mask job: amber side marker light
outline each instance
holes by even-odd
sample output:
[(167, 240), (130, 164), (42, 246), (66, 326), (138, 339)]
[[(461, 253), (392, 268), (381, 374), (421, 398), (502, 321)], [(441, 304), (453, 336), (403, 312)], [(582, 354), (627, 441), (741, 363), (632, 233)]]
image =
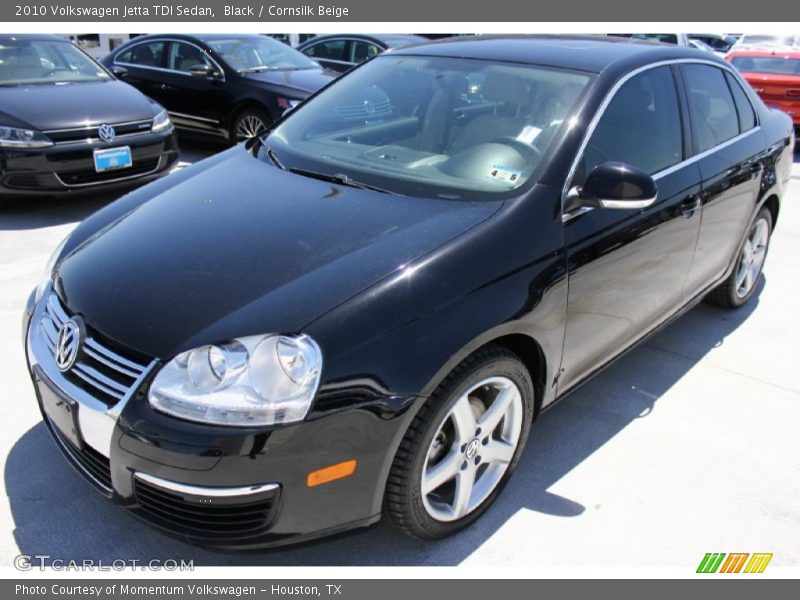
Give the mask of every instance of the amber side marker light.
[(329, 466), (309, 473), (307, 477), (307, 487), (314, 487), (353, 475), (357, 467), (357, 460), (353, 459)]

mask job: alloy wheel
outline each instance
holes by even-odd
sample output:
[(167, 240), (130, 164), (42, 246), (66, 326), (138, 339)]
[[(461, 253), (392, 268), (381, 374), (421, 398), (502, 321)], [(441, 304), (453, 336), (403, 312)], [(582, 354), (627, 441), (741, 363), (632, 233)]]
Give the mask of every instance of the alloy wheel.
[(751, 292), (757, 281), (763, 267), (769, 240), (769, 225), (764, 218), (759, 218), (755, 223), (741, 251), (737, 267), (737, 274), (735, 279), (736, 293), (739, 298), (744, 298)]
[(252, 114), (247, 114), (238, 121), (236, 128), (236, 137), (238, 142), (245, 141), (258, 136), (266, 130), (266, 125), (262, 119), (256, 115)]
[(428, 449), (421, 479), (422, 500), (426, 511), (434, 519), (445, 522), (455, 521), (471, 513), (487, 499), (500, 482), (515, 454), (520, 438), (524, 413), (521, 392), (514, 382), (505, 377), (491, 377), (480, 381), (459, 397), (438, 427)]

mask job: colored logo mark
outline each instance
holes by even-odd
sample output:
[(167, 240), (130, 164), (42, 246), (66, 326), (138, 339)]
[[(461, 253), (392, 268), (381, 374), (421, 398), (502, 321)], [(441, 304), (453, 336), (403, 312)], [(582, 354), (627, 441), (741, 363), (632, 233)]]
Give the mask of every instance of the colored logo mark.
[(696, 570), (697, 573), (763, 573), (773, 556), (773, 553), (706, 553)]

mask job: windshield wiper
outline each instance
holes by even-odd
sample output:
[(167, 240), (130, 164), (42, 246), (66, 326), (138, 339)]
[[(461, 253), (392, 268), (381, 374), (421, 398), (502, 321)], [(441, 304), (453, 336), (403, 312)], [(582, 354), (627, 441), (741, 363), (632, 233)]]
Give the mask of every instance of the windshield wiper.
[(386, 194), (399, 195), (395, 192), (376, 186), (354, 180), (345, 174), (328, 174), (299, 168), (289, 167), (288, 170), (293, 173), (308, 177), (359, 189), (373, 191)]
[(286, 168), (278, 158), (274, 151), (268, 146), (262, 142), (264, 148), (268, 157), (274, 165), (278, 168), (282, 170), (286, 170)]
[(272, 67), (264, 66), (257, 66), (255, 67), (245, 68), (238, 71), (240, 73), (248, 73), (261, 72), (274, 69)]

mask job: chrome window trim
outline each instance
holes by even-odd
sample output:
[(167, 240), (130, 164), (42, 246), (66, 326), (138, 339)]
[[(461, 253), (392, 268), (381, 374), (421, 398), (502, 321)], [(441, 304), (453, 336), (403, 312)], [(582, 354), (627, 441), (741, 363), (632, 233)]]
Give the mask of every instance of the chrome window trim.
[(190, 485), (161, 478), (139, 471), (135, 471), (134, 477), (159, 488), (176, 493), (200, 497), (228, 498), (239, 497), (244, 497), (277, 490), (280, 486), (276, 483), (268, 483), (237, 487), (211, 487)]
[[(741, 79), (735, 68), (728, 64), (721, 64), (713, 60), (693, 59), (678, 59), (661, 61), (642, 66), (626, 74), (615, 83), (606, 95), (591, 120), (588, 126), (571, 166), (562, 188), (561, 200), (562, 204), (562, 222), (567, 222), (578, 215), (566, 215), (563, 211), (564, 203), (569, 192), (569, 188), (588, 143), (605, 111), (621, 87), (635, 76), (652, 69), (679, 64), (704, 64), (730, 72), (741, 85)], [(756, 120), (756, 125), (751, 129), (702, 152), (689, 157), (654, 174), (652, 179), (657, 180), (707, 156), (761, 129), (760, 115), (753, 105), (752, 100), (748, 95)], [(676, 87), (676, 94), (680, 102), (680, 94)], [(579, 214), (584, 214), (587, 210)]]
[[(203, 53), (216, 67), (219, 70), (221, 77), (218, 81), (225, 81), (226, 78), (224, 70), (219, 63), (211, 56), (207, 50), (190, 41), (172, 38), (160, 38), (144, 40), (138, 43), (133, 44), (124, 50), (123, 53), (132, 50), (138, 46), (146, 44), (161, 42), (178, 43), (184, 43), (194, 47)], [(163, 72), (182, 75), (188, 77), (193, 77), (191, 73), (170, 68), (136, 64), (117, 60), (117, 56), (122, 53), (118, 51), (114, 56), (112, 63), (116, 65)]]
[(162, 165), (163, 159), (163, 155), (160, 155), (156, 166), (152, 170), (141, 173), (118, 177), (95, 182), (74, 184), (67, 184), (61, 179), (57, 172), (52, 172), (58, 182), (66, 188), (80, 188), (104, 185), (117, 182), (135, 179), (136, 178), (149, 176), (159, 171)]

